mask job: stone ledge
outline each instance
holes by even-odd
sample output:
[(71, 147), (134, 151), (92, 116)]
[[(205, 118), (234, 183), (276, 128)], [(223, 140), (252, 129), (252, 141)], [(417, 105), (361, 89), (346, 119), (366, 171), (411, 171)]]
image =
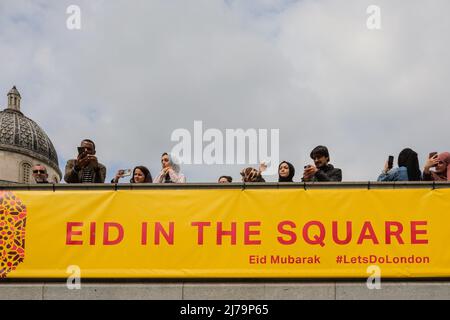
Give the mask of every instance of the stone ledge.
[(381, 290), (368, 290), (365, 282), (291, 282), (243, 283), (188, 282), (152, 283), (90, 283), (82, 284), (81, 290), (69, 290), (64, 283), (8, 283), (0, 284), (0, 300), (52, 300), (56, 299), (65, 300), (79, 299), (84, 300), (95, 300), (99, 299), (110, 300), (127, 299), (140, 300), (319, 300), (358, 300), (362, 299), (369, 300), (378, 299), (382, 300), (397, 299), (414, 300), (421, 299), (439, 299), (450, 300), (450, 282), (381, 282)]

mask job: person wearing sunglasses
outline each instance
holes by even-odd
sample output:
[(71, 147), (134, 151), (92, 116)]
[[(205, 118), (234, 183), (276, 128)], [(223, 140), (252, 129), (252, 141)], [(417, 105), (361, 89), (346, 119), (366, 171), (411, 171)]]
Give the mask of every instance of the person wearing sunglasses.
[(32, 167), (32, 175), (34, 179), (37, 184), (48, 183), (48, 174), (45, 166), (44, 166), (40, 164), (36, 164), (36, 165)]
[(161, 157), (162, 170), (159, 175), (155, 178), (154, 183), (185, 183), (186, 179), (184, 175), (180, 172), (180, 167), (175, 158), (171, 155), (167, 153), (163, 153)]

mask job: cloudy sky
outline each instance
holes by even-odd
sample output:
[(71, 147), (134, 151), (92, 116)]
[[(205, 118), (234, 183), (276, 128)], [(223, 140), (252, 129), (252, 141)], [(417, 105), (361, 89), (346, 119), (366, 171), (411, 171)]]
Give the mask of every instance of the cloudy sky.
[[(309, 151), (318, 144), (329, 146), (332, 163), (343, 169), (345, 181), (375, 180), (389, 154), (397, 155), (406, 146), (419, 152), (422, 164), (429, 151), (449, 151), (450, 89), (449, 0), (254, 0), (107, 0), (102, 1), (22, 0), (0, 0), (0, 81), (1, 109), (6, 108), (6, 94), (14, 84), (22, 94), (22, 111), (42, 127), (54, 143), (63, 170), (67, 160), (74, 157), (81, 139), (88, 137), (96, 141), (98, 158), (108, 167), (108, 181), (117, 169), (143, 164), (156, 176), (160, 169), (160, 155), (174, 146), (171, 135), (174, 130), (184, 128), (193, 133), (194, 120), (202, 121), (204, 129), (280, 129), (280, 160), (290, 160), (297, 167), (296, 181), (300, 180), (300, 169), (309, 162)], [(223, 173), (238, 179), (242, 165), (184, 165), (182, 169), (190, 182), (213, 182)], [(69, 15), (65, 12), (72, 3), (81, 8), (81, 30), (69, 30), (66, 25)], [(381, 10), (381, 30), (369, 30), (366, 23), (370, 15), (366, 11), (369, 5), (377, 5)]]

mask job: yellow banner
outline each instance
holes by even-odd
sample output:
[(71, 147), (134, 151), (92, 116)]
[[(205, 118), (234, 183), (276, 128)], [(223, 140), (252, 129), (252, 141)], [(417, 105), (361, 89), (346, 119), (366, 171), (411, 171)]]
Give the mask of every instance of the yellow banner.
[(371, 273), (371, 266), (377, 266), (382, 277), (398, 278), (415, 277), (450, 277), (450, 189), (410, 189), (392, 190), (332, 189), (322, 190), (272, 189), (239, 190), (227, 189), (197, 190), (188, 189), (170, 190), (149, 190), (101, 191), (0, 191), (0, 249), (1, 257), (0, 276), (11, 278), (66, 278), (77, 269), (82, 278), (329, 278), (367, 278)]

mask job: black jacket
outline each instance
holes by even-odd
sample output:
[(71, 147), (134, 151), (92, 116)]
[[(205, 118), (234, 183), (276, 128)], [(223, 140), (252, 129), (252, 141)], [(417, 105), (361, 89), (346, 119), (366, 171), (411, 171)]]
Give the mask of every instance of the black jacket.
[(341, 169), (336, 168), (335, 169), (333, 165), (329, 164), (321, 168), (319, 168), (319, 170), (314, 176), (311, 181), (314, 182), (341, 182), (342, 180), (342, 173)]

